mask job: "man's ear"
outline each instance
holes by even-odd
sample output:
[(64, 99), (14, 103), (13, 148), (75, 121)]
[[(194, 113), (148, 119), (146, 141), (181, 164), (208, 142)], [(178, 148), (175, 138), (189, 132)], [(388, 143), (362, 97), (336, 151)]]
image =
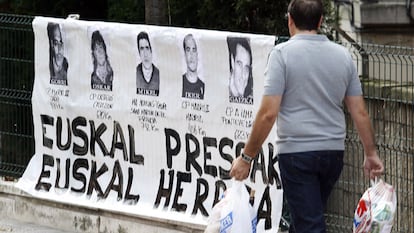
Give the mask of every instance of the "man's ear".
[(323, 16), (321, 16), (318, 24), (318, 30), (320, 28), (323, 22)]
[(289, 27), (293, 25), (294, 23), (294, 21), (289, 12), (288, 14), (287, 12), (288, 16), (288, 25)]

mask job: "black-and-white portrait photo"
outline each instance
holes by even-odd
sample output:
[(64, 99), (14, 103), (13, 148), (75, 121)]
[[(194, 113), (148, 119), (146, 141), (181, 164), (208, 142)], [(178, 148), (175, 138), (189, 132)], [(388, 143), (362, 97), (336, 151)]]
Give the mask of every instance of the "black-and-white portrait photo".
[(186, 65), (186, 72), (182, 76), (183, 83), (182, 90), (182, 97), (186, 98), (197, 99), (204, 99), (205, 85), (203, 81), (199, 77), (198, 70), (198, 49), (196, 41), (192, 34), (187, 34), (183, 40), (183, 46)]
[(137, 43), (138, 51), (141, 62), (137, 65), (136, 70), (136, 84), (137, 94), (146, 95), (157, 96), (159, 95), (160, 77), (159, 70), (153, 63), (153, 58), (152, 49), (148, 33), (144, 32), (140, 32), (137, 36)]
[(93, 71), (91, 75), (91, 88), (94, 89), (99, 90), (112, 91), (113, 74), (113, 70), (110, 64), (109, 59), (107, 53), (107, 48), (104, 40), (99, 30), (97, 30), (92, 33), (91, 42), (91, 48), (93, 63)]
[(250, 41), (248, 38), (240, 37), (227, 37), (227, 41), (229, 52), (229, 66), (230, 70), (229, 87), (229, 98), (230, 102), (236, 103), (253, 104), (253, 87), (252, 64), (252, 53), (250, 45)]
[(67, 78), (68, 62), (64, 54), (64, 45), (62, 37), (62, 32), (59, 24), (50, 22), (47, 25), (47, 31), (49, 42), (49, 61), (50, 79), (50, 83), (53, 84), (63, 85), (67, 85)]

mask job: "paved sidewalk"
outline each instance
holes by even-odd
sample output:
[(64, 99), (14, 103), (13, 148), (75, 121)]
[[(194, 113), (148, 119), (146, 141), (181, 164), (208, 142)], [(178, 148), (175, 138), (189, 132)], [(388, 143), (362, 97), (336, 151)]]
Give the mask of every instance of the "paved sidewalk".
[(28, 223), (12, 219), (1, 217), (0, 220), (0, 233), (75, 233), (73, 232), (63, 231), (58, 229), (42, 226), (31, 223)]
[[(54, 228), (42, 226), (31, 223), (23, 222), (18, 220), (6, 218), (1, 218), (0, 216), (0, 233), (76, 233), (74, 232), (65, 231)], [(279, 233), (287, 233), (287, 231), (279, 231)]]

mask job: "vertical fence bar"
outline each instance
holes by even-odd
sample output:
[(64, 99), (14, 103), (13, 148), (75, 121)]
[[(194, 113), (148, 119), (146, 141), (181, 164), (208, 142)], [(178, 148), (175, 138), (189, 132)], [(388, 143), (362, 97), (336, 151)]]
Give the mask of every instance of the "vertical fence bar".
[[(356, 63), (360, 75), (367, 107), (371, 117), (375, 132), (379, 154), (386, 166), (386, 172), (382, 178), (396, 188), (398, 203), (394, 224), (392, 232), (414, 233), (414, 95), (414, 48), (368, 44), (355, 45), (342, 42), (349, 50)], [(344, 170), (328, 205), (327, 218), (328, 232), (352, 232), (352, 221), (356, 205), (365, 190), (369, 187), (369, 183), (362, 173), (363, 149), (349, 115), (345, 110), (347, 119), (346, 154)]]
[(13, 178), (21, 176), (34, 151), (34, 146), (31, 107), (31, 93), (34, 75), (33, 49), (34, 45), (33, 34), (31, 24), (33, 17), (4, 14), (0, 14), (0, 122), (0, 175)]

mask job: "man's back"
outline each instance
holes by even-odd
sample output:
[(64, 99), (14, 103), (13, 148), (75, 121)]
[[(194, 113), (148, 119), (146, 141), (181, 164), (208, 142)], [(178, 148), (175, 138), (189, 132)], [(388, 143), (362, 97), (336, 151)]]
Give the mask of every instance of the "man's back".
[(286, 153), (317, 150), (344, 150), (345, 124), (342, 103), (345, 95), (361, 95), (362, 93), (356, 70), (351, 57), (346, 49), (328, 40), (326, 36), (301, 34), (293, 37), (287, 42), (280, 44), (274, 48), (269, 58), (269, 64), (265, 86), (265, 95), (283, 95), (277, 122), (278, 137), (277, 142), (280, 153)]

